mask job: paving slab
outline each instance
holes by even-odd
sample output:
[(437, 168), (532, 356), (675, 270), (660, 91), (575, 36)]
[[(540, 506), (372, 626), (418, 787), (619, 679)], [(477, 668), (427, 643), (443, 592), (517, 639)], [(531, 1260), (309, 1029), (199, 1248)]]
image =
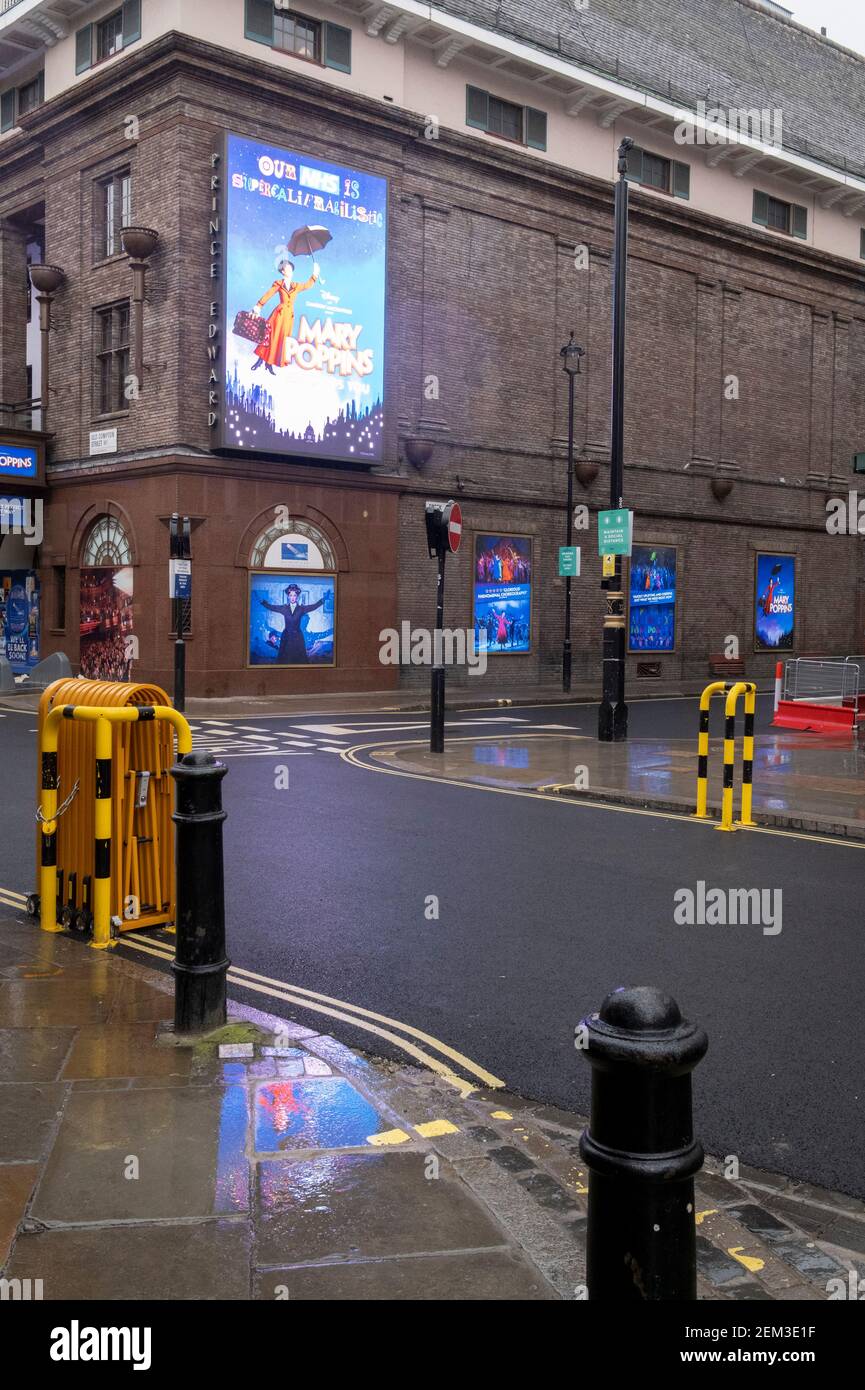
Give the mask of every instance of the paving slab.
[(44, 1222), (75, 1222), (192, 1217), (247, 1209), (248, 1164), (245, 1151), (248, 1100), (243, 1086), (205, 1088), (155, 1088), (147, 1090), (74, 1091), (70, 1096), (57, 1137), (33, 1206), (33, 1216)]
[(488, 1251), (359, 1262), (352, 1262), (258, 1272), (256, 1280), (255, 1298), (263, 1300), (288, 1297), (293, 1301), (371, 1301), (394, 1300), (475, 1301), (492, 1300), (547, 1301), (557, 1299), (557, 1294), (530, 1263), (509, 1250), (494, 1249)]
[(193, 1062), (192, 1050), (158, 1045), (158, 1023), (145, 1021), (83, 1027), (78, 1031), (62, 1072), (63, 1080), (76, 1081), (104, 1078), (125, 1078), (146, 1079), (176, 1077), (189, 1078)]
[(440, 1161), (438, 1178), (428, 1178), (425, 1155), (412, 1152), (328, 1155), (292, 1162), (267, 1161), (260, 1163), (256, 1215), (258, 1265), (313, 1262), (326, 1258), (397, 1255), (501, 1246), (504, 1235), (458, 1182), (450, 1166)]
[(249, 1262), (250, 1232), (246, 1221), (218, 1220), (196, 1223), (122, 1225), (45, 1231), (19, 1236), (5, 1277), (42, 1279), (44, 1300), (246, 1300), (250, 1297)]
[(0, 1083), (0, 1163), (39, 1160), (48, 1152), (69, 1087), (58, 1083), (25, 1083)]
[(0, 1082), (49, 1081), (58, 1079), (75, 1035), (74, 1028), (34, 1027), (0, 1028)]
[(37, 1180), (39, 1169), (37, 1164), (12, 1163), (0, 1165), (0, 1269), (6, 1259), (19, 1224), (24, 1216), (27, 1203)]

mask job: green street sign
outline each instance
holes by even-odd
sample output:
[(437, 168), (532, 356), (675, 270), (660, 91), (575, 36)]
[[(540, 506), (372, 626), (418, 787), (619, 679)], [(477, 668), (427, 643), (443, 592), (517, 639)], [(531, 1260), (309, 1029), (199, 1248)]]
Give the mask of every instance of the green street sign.
[(559, 551), (559, 567), (558, 572), (560, 577), (579, 576), (581, 571), (581, 552), (579, 546), (560, 546)]
[(626, 509), (617, 509), (598, 512), (598, 555), (612, 554), (617, 555), (630, 555), (632, 547), (633, 523), (633, 512)]

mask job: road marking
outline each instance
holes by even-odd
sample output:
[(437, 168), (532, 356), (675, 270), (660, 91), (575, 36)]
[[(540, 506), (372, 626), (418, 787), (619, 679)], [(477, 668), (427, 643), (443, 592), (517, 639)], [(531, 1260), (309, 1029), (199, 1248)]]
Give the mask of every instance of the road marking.
[[(229, 971), (229, 980), (243, 988), (272, 987), (276, 990), (290, 990), (294, 996), (304, 996), (296, 1001), (313, 1010), (328, 1013), (328, 1009), (319, 1007), (319, 1003), (334, 1005), (361, 1018), (397, 1028), (438, 1051), (474, 1076), (485, 1085), (497, 1089), (503, 1087), (505, 1083), (458, 1051), (425, 1032), (393, 1018), (312, 990), (265, 976), (238, 966), (232, 966)], [(121, 937), (122, 945), (132, 941), (150, 948), (157, 946), (162, 947), (162, 943), (152, 938), (139, 936), (134, 932), (124, 932)], [(166, 944), (161, 953), (165, 959), (174, 959), (174, 951)], [(353, 1017), (347, 1020), (364, 1027)], [(369, 1024), (370, 1031), (376, 1032), (380, 1030)], [(306, 999), (317, 1003), (305, 1003)]]
[(745, 1247), (732, 1247), (726, 1252), (751, 1272), (758, 1272), (764, 1268), (765, 1262), (758, 1258), (745, 1255), (741, 1253)]
[[(713, 820), (696, 818), (693, 814), (668, 812), (601, 801), (553, 795), (546, 792), (506, 787), (500, 787), (427, 773), (409, 771), (362, 760), (356, 755), (379, 748), (389, 749), (393, 746), (391, 740), (379, 743), (361, 744), (342, 751), (342, 759), (356, 767), (385, 775), (402, 777), (483, 792), (541, 800), (548, 804), (571, 807), (583, 810), (599, 810), (622, 814), (676, 821), (696, 828), (715, 829), (718, 823)], [(740, 827), (743, 833), (773, 836), (801, 840), (861, 851), (865, 849), (865, 843), (841, 838), (764, 826)], [(400, 748), (427, 747), (426, 740), (407, 740), (400, 743)], [(463, 738), (453, 738), (453, 742), (476, 742), (478, 737), (468, 736)], [(528, 733), (518, 735), (527, 739), (544, 736)], [(583, 741), (589, 736), (577, 735)]]
[(455, 1133), (459, 1132), (458, 1126), (445, 1119), (437, 1120), (426, 1122), (414, 1126), (415, 1131), (422, 1137), (427, 1138), (439, 1137), (446, 1134)]
[[(380, 1023), (399, 1029), (449, 1058), (489, 1089), (502, 1089), (506, 1083), (448, 1045), (419, 1029), (389, 1017), (302, 987), (292, 985), (232, 965), (228, 973), (229, 980), (237, 986), (295, 1004), (299, 1008), (342, 1019), (355, 1027), (387, 1039), (448, 1081), (465, 1096), (475, 1092), (477, 1086), (464, 1080), (437, 1059), (429, 1056), (407, 1039), (376, 1025)], [(174, 960), (174, 949), (167, 943), (154, 938), (142, 937), (133, 931), (121, 933), (119, 944), (168, 961)], [(0, 896), (8, 900), (8, 904), (22, 909), (27, 901), (24, 894), (0, 888)], [(338, 1010), (324, 1005), (339, 1005)]]
[(370, 1145), (377, 1146), (391, 1146), (400, 1145), (406, 1142), (410, 1142), (410, 1136), (404, 1131), (397, 1128), (374, 1135), (368, 1136), (367, 1141)]

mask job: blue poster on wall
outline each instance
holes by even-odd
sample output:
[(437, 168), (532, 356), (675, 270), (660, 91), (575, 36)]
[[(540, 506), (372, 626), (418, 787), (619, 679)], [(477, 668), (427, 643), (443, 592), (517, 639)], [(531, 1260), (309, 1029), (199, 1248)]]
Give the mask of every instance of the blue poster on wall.
[(675, 649), (677, 576), (677, 553), (675, 547), (643, 545), (633, 545), (630, 566), (629, 623), (629, 651), (634, 652), (671, 652)]
[(225, 447), (254, 451), (310, 454), (324, 458), (373, 461), (381, 458), (384, 384), (385, 286), (387, 223), (387, 183), (384, 178), (232, 134), (226, 140), (225, 345), (225, 397), (222, 442)]
[(532, 537), (516, 535), (495, 535), (480, 533), (475, 536), (474, 549), (473, 622), (475, 651), (497, 654), (525, 654), (531, 650), (532, 586)]
[(249, 666), (273, 666), (334, 665), (335, 658), (335, 576), (319, 576), (291, 572), (279, 574), (257, 573), (250, 575), (249, 632)]
[(41, 623), (39, 578), (35, 571), (19, 570), (3, 573), (0, 577), (0, 650), (5, 655), (16, 674), (27, 673), (40, 660)]
[(756, 560), (755, 649), (765, 651), (788, 651), (793, 649), (795, 624), (795, 556), (759, 553)]

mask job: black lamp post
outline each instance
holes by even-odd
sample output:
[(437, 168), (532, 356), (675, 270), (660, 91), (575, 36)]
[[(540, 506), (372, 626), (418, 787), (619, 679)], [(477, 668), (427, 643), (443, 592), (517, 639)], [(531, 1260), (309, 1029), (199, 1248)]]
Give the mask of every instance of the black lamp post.
[[(627, 175), (628, 153), (635, 142), (627, 137), (621, 141), (618, 152), (618, 180), (615, 187), (615, 222), (613, 276), (613, 338), (611, 436), (610, 506), (614, 510), (623, 508), (623, 460), (627, 249), (628, 231), (628, 190)], [(598, 713), (598, 737), (600, 741), (626, 741), (628, 734), (628, 713), (625, 701), (625, 608), (622, 584), (622, 559), (616, 556), (614, 577), (602, 580), (602, 587), (606, 592), (606, 608), (603, 632), (603, 673), (602, 700)]]
[[(560, 351), (562, 367), (568, 378), (568, 447), (566, 545), (572, 547), (573, 523), (574, 429), (574, 377), (581, 374), (580, 361), (585, 349), (575, 343), (573, 330), (569, 341)], [(565, 578), (565, 612), (562, 663), (562, 685), (564, 693), (569, 693), (571, 689), (572, 657), (571, 646), (571, 577), (569, 573)]]

